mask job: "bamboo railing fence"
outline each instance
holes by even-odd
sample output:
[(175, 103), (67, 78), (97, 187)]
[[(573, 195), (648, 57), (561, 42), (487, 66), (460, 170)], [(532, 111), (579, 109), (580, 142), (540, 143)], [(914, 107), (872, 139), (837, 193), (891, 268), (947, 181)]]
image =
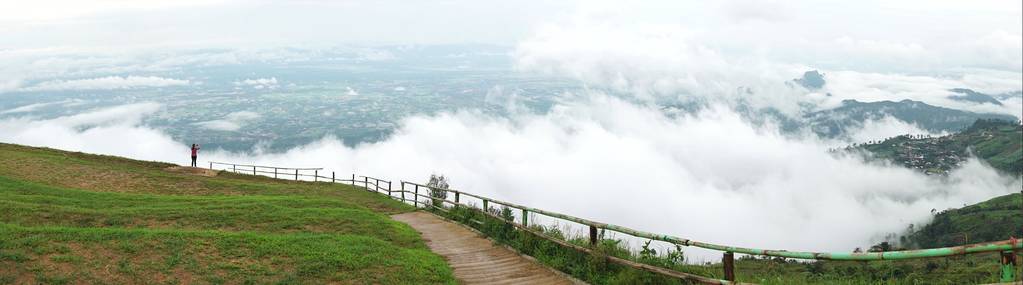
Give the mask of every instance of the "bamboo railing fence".
[[(417, 208), (431, 208), (446, 212), (451, 208), (444, 205), (468, 207), (500, 220), (506, 220), (496, 213), (494, 204), (519, 211), (518, 221), (505, 221), (516, 228), (565, 247), (592, 254), (599, 240), (598, 231), (611, 231), (634, 237), (663, 242), (674, 245), (707, 249), (723, 252), (722, 262), (724, 279), (717, 279), (654, 266), (612, 256), (606, 256), (608, 261), (640, 270), (706, 284), (746, 284), (736, 282), (734, 271), (734, 253), (808, 260), (865, 261), (898, 260), (945, 257), (990, 252), (1000, 252), (1000, 282), (1011, 282), (1017, 279), (1015, 268), (1018, 261), (1016, 255), (1023, 254), (1023, 239), (1013, 239), (948, 247), (912, 250), (877, 252), (807, 252), (750, 248), (716, 244), (667, 235), (647, 232), (617, 225), (599, 222), (517, 204), (453, 189), (442, 189), (407, 181), (399, 181), (395, 190), (391, 181), (368, 176), (350, 175), (339, 180), (333, 171), (329, 177), (320, 175), (322, 168), (292, 168), (210, 162), (210, 169), (229, 171), (242, 174), (260, 175), (282, 179), (350, 184), (410, 204)], [(529, 214), (536, 214), (559, 220), (569, 221), (589, 228), (589, 247), (577, 245), (551, 236), (529, 226)], [(431, 190), (447, 193), (446, 198), (431, 197)], [(481, 208), (461, 197), (464, 196), (481, 202)], [(220, 170), (214, 166), (223, 166)]]

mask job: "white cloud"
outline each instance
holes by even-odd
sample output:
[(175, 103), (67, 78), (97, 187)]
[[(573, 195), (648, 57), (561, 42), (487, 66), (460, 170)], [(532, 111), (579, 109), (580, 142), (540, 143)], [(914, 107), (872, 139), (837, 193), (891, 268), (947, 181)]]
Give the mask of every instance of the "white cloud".
[(484, 98), (484, 103), (488, 105), (500, 107), (510, 114), (516, 114), (529, 109), (521, 104), (518, 92), (512, 91), (505, 91), (504, 87), (498, 85), (488, 90)]
[(192, 81), (178, 79), (150, 76), (109, 76), (96, 78), (69, 80), (57, 80), (42, 82), (29, 87), (21, 88), (25, 91), (51, 91), (74, 90), (105, 90), (128, 89), (155, 87), (162, 87), (185, 86), (190, 85)]
[(346, 90), (345, 95), (348, 96), (356, 96), (360, 94), (356, 91), (356, 90), (349, 86), (345, 88), (347, 89)]
[(74, 99), (68, 99), (64, 100), (52, 102), (36, 103), (30, 104), (2, 111), (0, 114), (8, 114), (23, 113), (32, 112), (42, 108), (55, 105), (59, 105), (66, 106), (76, 104), (83, 102), (82, 100)]
[[(551, 113), (540, 115), (519, 114), (511, 118), (494, 117), (471, 111), (407, 118), (393, 136), (381, 142), (350, 147), (331, 137), (281, 153), (242, 153), (208, 152), (199, 159), (300, 167), (326, 167), (330, 172), (366, 174), (393, 180), (419, 180), (439, 172), (451, 177), (456, 188), (522, 204), (645, 230), (728, 244), (796, 250), (845, 251), (872, 243), (885, 233), (902, 231), (908, 224), (928, 221), (931, 208), (946, 209), (1016, 191), (1023, 182), (1004, 176), (974, 160), (945, 178), (927, 176), (902, 167), (864, 162), (856, 156), (836, 156), (828, 153), (826, 144), (814, 138), (792, 139), (773, 129), (752, 126), (734, 112), (719, 106), (697, 114), (671, 118), (654, 108), (594, 94), (589, 100), (556, 105)], [(86, 118), (120, 118), (123, 112), (140, 109), (136, 106), (47, 121), (16, 119), (0, 121), (0, 141), (186, 163), (186, 146), (155, 130), (137, 125), (137, 120), (79, 130), (64, 122)], [(688, 252), (709, 260), (713, 255), (689, 248)], [(735, 235), (735, 225), (743, 225), (744, 230), (756, 235)], [(812, 228), (815, 235), (794, 235)]]
[(0, 79), (0, 93), (7, 91), (13, 91), (18, 89), (21, 85), (21, 80), (19, 79)]
[(207, 121), (195, 123), (195, 125), (208, 129), (212, 130), (231, 131), (235, 131), (241, 128), (241, 125), (235, 122), (224, 120), (214, 120), (210, 121)]
[(236, 84), (255, 85), (275, 85), (278, 83), (276, 77), (272, 77), (270, 78), (248, 79), (243, 80), (239, 82), (236, 82)]
[(229, 131), (236, 131), (253, 120), (257, 119), (261, 116), (257, 113), (249, 111), (240, 111), (238, 112), (233, 112), (227, 115), (222, 119), (200, 122), (194, 124), (201, 127), (212, 130)]
[(78, 128), (100, 126), (108, 126), (112, 125), (123, 126), (137, 126), (142, 122), (143, 118), (156, 112), (162, 107), (158, 103), (144, 102), (117, 106), (83, 113), (46, 120), (47, 123), (53, 123), (58, 125)]
[(180, 143), (176, 142), (163, 132), (140, 126), (143, 117), (157, 112), (160, 108), (159, 104), (149, 103), (137, 103), (109, 108), (47, 120), (33, 120), (25, 118), (13, 118), (0, 120), (0, 137), (6, 142), (30, 145), (46, 146), (70, 150), (81, 150), (96, 153), (123, 155), (145, 160), (164, 160), (170, 157), (164, 152), (177, 150), (182, 153), (187, 152), (187, 147)]
[(540, 32), (534, 37), (519, 44), (515, 52), (517, 69), (573, 77), (593, 85), (633, 94), (642, 99), (651, 99), (658, 97), (696, 96), (721, 99), (730, 101), (746, 94), (736, 90), (742, 87), (754, 87), (764, 96), (752, 97), (753, 103), (762, 106), (773, 106), (788, 111), (795, 107), (793, 97), (778, 101), (771, 98), (796, 96), (783, 83), (800, 69), (747, 58), (729, 57), (717, 50), (705, 46), (695, 38), (692, 32), (678, 26), (662, 25), (621, 26), (614, 23), (598, 23), (585, 22), (559, 26), (552, 26)]
[[(905, 122), (889, 116), (874, 120), (866, 120), (859, 129), (848, 132), (849, 140), (856, 143), (863, 143), (874, 140), (883, 140), (889, 138), (907, 134), (914, 135), (924, 135), (941, 136), (949, 134), (944, 132), (938, 133), (933, 133), (924, 129), (917, 125)], [(838, 142), (837, 147), (843, 147), (848, 145), (848, 142)]]
[(269, 78), (246, 79), (239, 81), (232, 82), (236, 86), (247, 86), (251, 87), (255, 89), (275, 89), (279, 87), (278, 81), (274, 76)]

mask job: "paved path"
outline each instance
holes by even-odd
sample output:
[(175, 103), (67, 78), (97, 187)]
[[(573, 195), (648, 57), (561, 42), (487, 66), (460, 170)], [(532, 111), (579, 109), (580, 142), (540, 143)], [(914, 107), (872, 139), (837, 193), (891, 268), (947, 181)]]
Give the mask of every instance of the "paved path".
[(420, 211), (394, 215), (393, 219), (403, 222), (409, 225), (420, 233), (432, 251), (444, 257), (454, 271), (455, 276), (462, 284), (574, 284), (573, 281), (513, 252), (505, 247), (493, 244), (493, 242), (462, 226), (440, 218), (432, 214)]

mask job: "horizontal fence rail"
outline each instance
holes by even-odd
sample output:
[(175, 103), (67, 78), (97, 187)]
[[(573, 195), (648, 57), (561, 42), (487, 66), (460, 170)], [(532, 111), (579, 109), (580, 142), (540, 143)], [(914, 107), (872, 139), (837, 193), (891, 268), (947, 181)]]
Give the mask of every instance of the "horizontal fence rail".
[[(323, 168), (291, 168), (210, 162), (210, 170), (215, 169), (213, 165), (224, 165), (221, 170), (244, 174), (265, 175), (273, 174), (276, 179), (281, 170), (298, 181), (300, 177), (313, 177), (313, 181), (319, 181), (350, 184), (406, 203), (411, 202), (414, 207), (430, 208), (445, 212), (450, 211), (443, 205), (459, 206), (479, 210), (487, 216), (501, 220), (505, 218), (495, 214), (493, 204), (520, 211), (520, 221), (504, 221), (518, 229), (569, 248), (592, 254), (594, 249), (573, 244), (547, 235), (529, 227), (528, 214), (536, 214), (580, 224), (589, 228), (589, 242), (591, 247), (596, 245), (599, 239), (598, 231), (612, 231), (635, 237), (664, 242), (674, 245), (700, 248), (724, 252), (722, 261), (725, 279), (716, 279), (654, 266), (612, 256), (605, 257), (609, 261), (637, 269), (705, 284), (744, 284), (735, 282), (734, 267), (734, 253), (808, 260), (861, 261), (899, 260), (944, 257), (991, 252), (1001, 252), (1001, 282), (1010, 282), (1015, 280), (1016, 255), (1023, 253), (1023, 239), (1013, 239), (948, 247), (913, 250), (874, 252), (810, 252), (749, 248), (708, 243), (674, 236), (647, 232), (530, 207), (453, 189), (438, 188), (407, 181), (398, 181), (398, 189), (393, 189), (391, 181), (372, 177), (351, 175), (349, 179), (336, 179), (331, 171), (331, 177), (318, 176), (318, 172)], [(482, 201), (482, 208), (477, 208), (472, 204), (463, 202), (462, 195)], [(431, 191), (438, 191), (453, 195), (453, 200), (431, 196)], [(309, 176), (308, 171), (314, 172)], [(478, 224), (483, 222), (471, 221)]]
[(218, 162), (212, 162), (211, 160), (210, 164), (215, 165), (228, 165), (233, 166), (250, 168), (253, 167), (263, 168), (274, 169), (274, 168), (284, 170), (321, 170), (324, 168), (290, 168), (286, 167), (266, 166), (255, 165), (239, 164), (228, 163)]
[[(565, 220), (597, 228), (649, 239), (662, 241), (683, 246), (691, 246), (720, 251), (766, 256), (800, 259), (858, 261), (881, 260), (892, 260), (950, 256), (986, 252), (1011, 250), (1023, 248), (1023, 239), (998, 241), (1000, 242), (983, 243), (951, 247), (915, 250), (879, 252), (849, 253), (804, 252), (781, 250), (773, 250), (737, 247), (702, 242), (666, 235), (661, 235), (637, 230), (620, 226), (592, 221), (567, 215), (529, 207), (450, 189), (435, 189), (445, 192), (468, 196), (517, 209)], [(425, 185), (403, 181), (404, 183), (426, 187)]]

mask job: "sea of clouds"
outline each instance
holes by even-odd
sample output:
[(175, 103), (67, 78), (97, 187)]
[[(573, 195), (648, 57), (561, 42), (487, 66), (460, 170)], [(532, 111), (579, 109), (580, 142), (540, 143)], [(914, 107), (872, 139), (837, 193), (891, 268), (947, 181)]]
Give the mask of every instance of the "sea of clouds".
[[(474, 111), (408, 117), (392, 136), (380, 142), (349, 147), (331, 136), (281, 153), (206, 151), (200, 153), (200, 165), (212, 160), (289, 167), (323, 167), (344, 176), (354, 173), (387, 179), (423, 182), (431, 174), (447, 174), (455, 188), (517, 203), (654, 232), (719, 243), (795, 250), (846, 251), (878, 241), (884, 234), (902, 232), (908, 224), (928, 222), (931, 209), (957, 207), (1015, 191), (1023, 186), (1017, 178), (1001, 176), (993, 169), (974, 159), (946, 177), (928, 176), (900, 166), (867, 162), (857, 155), (838, 155), (827, 152), (830, 143), (813, 137), (794, 138), (767, 127), (752, 125), (726, 106), (718, 106), (690, 115), (667, 117), (654, 106), (638, 104), (609, 96), (595, 95), (584, 100), (558, 105), (550, 113), (497, 117)], [(174, 140), (164, 132), (141, 124), (143, 118), (159, 111), (160, 105), (142, 102), (47, 120), (16, 118), (0, 121), (0, 141), (187, 164), (187, 142)], [(696, 256), (714, 260), (709, 253)]]

